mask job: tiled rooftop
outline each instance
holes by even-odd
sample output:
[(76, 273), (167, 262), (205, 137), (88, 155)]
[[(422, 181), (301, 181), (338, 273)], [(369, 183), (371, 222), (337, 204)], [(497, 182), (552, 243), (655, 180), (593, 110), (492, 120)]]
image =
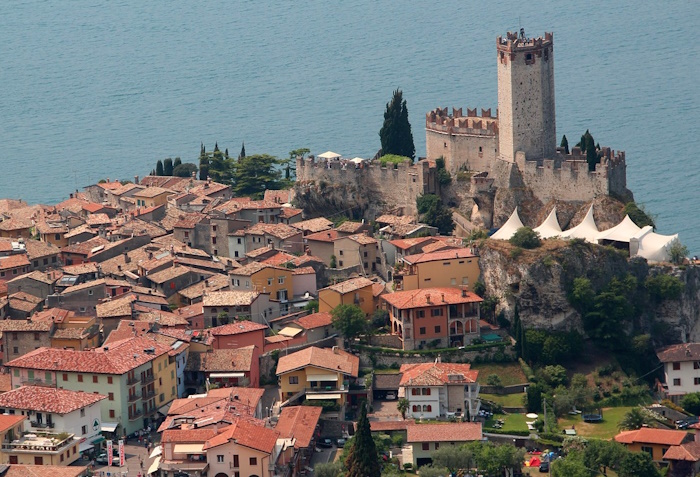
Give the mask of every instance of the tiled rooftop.
[(27, 410), (64, 415), (76, 410), (83, 408), (107, 398), (106, 395), (92, 393), (40, 386), (23, 386), (0, 395), (0, 408)]
[(329, 220), (323, 217), (320, 217), (299, 222), (291, 225), (296, 229), (312, 233), (318, 232), (330, 229), (332, 227), (333, 223)]
[(442, 363), (428, 362), (430, 363), (406, 364), (402, 365), (400, 371), (402, 374), (400, 382), (400, 386), (439, 386), (447, 384), (454, 384), (463, 385), (466, 383), (476, 383), (478, 375), (478, 370), (471, 370), (470, 364), (446, 363)]
[(464, 442), (480, 440), (482, 437), (482, 427), (480, 422), (462, 422), (460, 423), (430, 424), (411, 424), (407, 426), (407, 437), (406, 442), (411, 443), (434, 442)]
[(311, 347), (283, 356), (280, 356), (276, 372), (277, 375), (286, 373), (309, 366), (335, 371), (354, 377), (358, 377), (359, 365), (359, 357), (351, 354), (339, 349), (334, 349)]
[(204, 307), (219, 307), (250, 306), (258, 297), (260, 293), (256, 291), (217, 291), (204, 295), (202, 303)]
[(268, 326), (250, 321), (236, 321), (236, 322), (211, 328), (209, 330), (213, 336), (225, 336), (238, 334), (262, 330), (267, 330)]
[(374, 283), (370, 279), (363, 277), (359, 277), (351, 279), (326, 287), (329, 289), (337, 292), (343, 294), (353, 292), (360, 289), (370, 286)]
[(297, 449), (309, 447), (317, 426), (323, 409), (321, 407), (309, 406), (293, 406), (282, 408), (275, 430), (280, 433), (280, 437), (296, 439), (294, 446)]
[(457, 288), (443, 287), (431, 288), (401, 291), (383, 295), (380, 297), (390, 305), (400, 309), (407, 309), (434, 306), (442, 306), (467, 303), (478, 303), (484, 300), (472, 292)]
[(436, 261), (441, 261), (455, 259), (475, 258), (470, 249), (464, 248), (452, 249), (444, 250), (428, 253), (423, 253), (405, 256), (403, 260), (410, 264), (415, 264)]
[(332, 315), (328, 312), (320, 312), (318, 313), (314, 313), (298, 319), (294, 321), (305, 329), (312, 329), (332, 325)]

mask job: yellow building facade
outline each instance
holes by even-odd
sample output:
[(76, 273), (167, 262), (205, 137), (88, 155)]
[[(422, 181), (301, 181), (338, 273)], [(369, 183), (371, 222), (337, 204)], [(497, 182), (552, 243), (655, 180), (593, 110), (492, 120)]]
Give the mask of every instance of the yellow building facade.
[(356, 305), (360, 307), (366, 316), (370, 316), (375, 309), (374, 297), (372, 289), (373, 281), (363, 277), (359, 277), (335, 284), (318, 291), (319, 312), (330, 312), (339, 305)]
[(479, 262), (479, 257), (472, 254), (469, 249), (451, 249), (449, 250), (405, 256), (402, 260), (403, 268), (401, 272), (397, 273), (394, 278), (397, 290), (411, 290), (438, 287), (463, 287), (472, 292), (474, 285), (478, 280), (480, 275)]

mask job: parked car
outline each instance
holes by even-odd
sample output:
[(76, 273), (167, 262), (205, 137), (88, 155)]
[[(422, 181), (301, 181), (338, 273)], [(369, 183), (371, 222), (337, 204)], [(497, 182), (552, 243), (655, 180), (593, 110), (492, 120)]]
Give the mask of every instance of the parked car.
[(333, 447), (333, 443), (331, 439), (329, 438), (322, 438), (324, 439), (319, 439), (316, 444), (318, 448), (319, 447), (327, 448), (331, 448)]
[(396, 398), (396, 393), (392, 391), (386, 393), (385, 398), (388, 400), (395, 400)]
[(346, 443), (346, 439), (342, 438), (337, 440), (337, 445), (339, 448), (343, 448), (344, 447)]
[[(108, 464), (107, 453), (104, 452), (99, 454), (97, 458), (95, 460), (96, 463), (101, 464), (107, 465)], [(119, 463), (119, 459), (118, 455), (114, 455), (113, 458), (112, 462), (112, 466), (120, 466)]]
[(686, 429), (691, 425), (698, 423), (700, 421), (697, 416), (693, 416), (675, 422), (678, 429)]

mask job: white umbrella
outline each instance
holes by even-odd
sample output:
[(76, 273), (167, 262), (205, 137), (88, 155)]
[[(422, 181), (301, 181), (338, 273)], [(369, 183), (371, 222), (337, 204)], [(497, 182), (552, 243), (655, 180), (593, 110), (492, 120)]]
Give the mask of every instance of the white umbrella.
[(162, 453), (162, 446), (159, 445), (154, 448), (150, 455), (150, 458), (154, 458), (161, 455)]
[(337, 153), (331, 151), (327, 151), (327, 152), (321, 154), (320, 153), (318, 157), (320, 158), (327, 159), (336, 159), (341, 157), (341, 155)]

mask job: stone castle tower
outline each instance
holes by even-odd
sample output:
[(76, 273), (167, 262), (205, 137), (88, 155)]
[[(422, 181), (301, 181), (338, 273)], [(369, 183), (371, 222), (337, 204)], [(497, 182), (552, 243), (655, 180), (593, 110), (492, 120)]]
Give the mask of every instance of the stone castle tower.
[(515, 162), (516, 152), (523, 151), (527, 159), (540, 161), (546, 158), (555, 158), (557, 144), (556, 137), (553, 38), (552, 33), (545, 33), (544, 38), (527, 38), (522, 28), (519, 34), (509, 32), (505, 38), (501, 37), (497, 38), (498, 72), (498, 121), (499, 125), (498, 138), (500, 158), (508, 162)]

